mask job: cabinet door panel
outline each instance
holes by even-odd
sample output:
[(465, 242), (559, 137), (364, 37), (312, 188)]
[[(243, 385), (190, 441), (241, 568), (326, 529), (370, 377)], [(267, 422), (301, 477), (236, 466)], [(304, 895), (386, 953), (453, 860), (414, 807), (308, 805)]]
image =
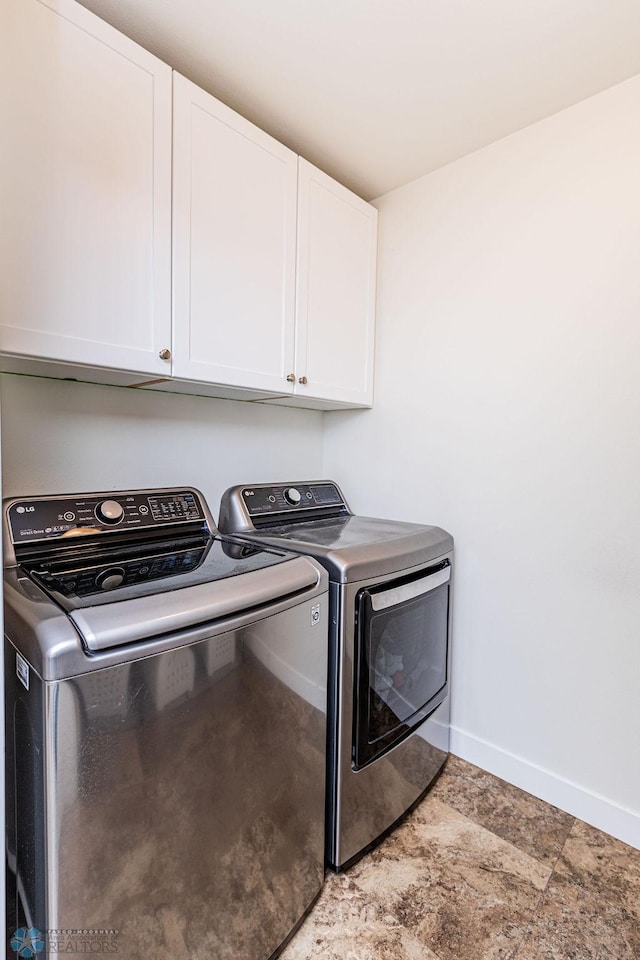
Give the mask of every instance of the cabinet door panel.
[(171, 69), (71, 0), (3, 0), (0, 16), (0, 107), (4, 144), (0, 172), (0, 190), (3, 226), (0, 236), (0, 349), (5, 353), (132, 370), (159, 375), (169, 371), (157, 352), (170, 344), (170, 191)]
[(377, 210), (301, 158), (299, 162), (299, 197), (298, 224), (296, 377), (307, 377), (307, 384), (296, 384), (296, 394), (317, 398), (368, 405), (372, 404), (376, 260), (377, 240)]
[(292, 392), (285, 378), (292, 369), (295, 285), (295, 253), (297, 160), (296, 155), (181, 76), (174, 74), (174, 376), (283, 393)]

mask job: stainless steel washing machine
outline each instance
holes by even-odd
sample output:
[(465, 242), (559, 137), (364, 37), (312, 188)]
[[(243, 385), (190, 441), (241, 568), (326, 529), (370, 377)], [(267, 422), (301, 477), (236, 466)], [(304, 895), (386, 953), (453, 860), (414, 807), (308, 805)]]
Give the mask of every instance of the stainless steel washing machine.
[(332, 480), (297, 483), (242, 485), (228, 489), (222, 498), (219, 525), (222, 532), (244, 537), (255, 545), (285, 548), (315, 559), (328, 570), (330, 581), (330, 604), (327, 811), (327, 861), (336, 871), (346, 868), (390, 830), (422, 797), (443, 766), (449, 747), (449, 720), (451, 605), (453, 562), (453, 538), (441, 528), (353, 515), (338, 486)]
[(13, 895), (7, 907), (16, 950), (31, 937), (34, 955), (111, 952), (129, 960), (151, 955), (156, 960), (267, 960), (285, 942), (319, 893), (324, 876), (327, 578), (322, 566), (276, 549), (254, 549), (238, 557), (237, 544), (218, 535), (203, 497), (192, 488), (28, 498), (5, 501), (5, 626), (7, 761), (7, 858)]

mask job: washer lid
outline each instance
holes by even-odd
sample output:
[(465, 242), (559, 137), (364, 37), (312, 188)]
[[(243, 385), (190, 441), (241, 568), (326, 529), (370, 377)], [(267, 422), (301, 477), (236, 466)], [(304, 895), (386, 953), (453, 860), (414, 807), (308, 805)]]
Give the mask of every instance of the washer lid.
[(48, 556), (19, 564), (18, 569), (42, 589), (53, 603), (68, 615), (90, 651), (97, 651), (224, 618), (286, 597), (317, 584), (319, 573), (310, 563), (300, 564), (294, 555), (275, 548), (265, 549), (229, 538), (206, 536), (121, 545), (115, 550), (81, 551), (62, 556)]
[(326, 568), (334, 582), (351, 582), (382, 576), (430, 561), (453, 551), (453, 537), (439, 527), (360, 516), (347, 516), (309, 522), (283, 524), (251, 533), (251, 541), (300, 553), (314, 558)]
[(148, 597), (141, 597), (120, 603), (88, 606), (73, 611), (68, 615), (79, 631), (87, 648), (92, 651), (99, 651), (218, 621), (284, 600), (318, 585), (322, 574), (303, 558), (290, 556), (280, 558), (287, 563), (277, 567), (272, 563), (265, 567), (238, 571), (242, 576), (233, 576), (211, 583), (186, 586), (176, 590), (164, 591)]
[(88, 550), (84, 548), (70, 552), (37, 557), (21, 562), (18, 567), (38, 584), (58, 606), (69, 613), (83, 608), (115, 604), (199, 585), (211, 584), (257, 570), (281, 564), (289, 558), (281, 550), (253, 548), (229, 538), (213, 537), (205, 532), (196, 536), (121, 544), (110, 549)]

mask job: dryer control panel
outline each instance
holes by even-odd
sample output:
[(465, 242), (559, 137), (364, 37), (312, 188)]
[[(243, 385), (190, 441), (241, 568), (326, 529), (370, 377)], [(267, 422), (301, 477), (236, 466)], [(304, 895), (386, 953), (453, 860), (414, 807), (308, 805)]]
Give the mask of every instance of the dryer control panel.
[(253, 517), (268, 514), (320, 508), (346, 506), (338, 488), (333, 482), (318, 483), (269, 485), (243, 488), (241, 495), (248, 514)]
[(326, 481), (296, 482), (232, 487), (222, 496), (220, 514), (220, 529), (237, 533), (248, 532), (270, 526), (351, 515), (351, 511), (335, 481)]

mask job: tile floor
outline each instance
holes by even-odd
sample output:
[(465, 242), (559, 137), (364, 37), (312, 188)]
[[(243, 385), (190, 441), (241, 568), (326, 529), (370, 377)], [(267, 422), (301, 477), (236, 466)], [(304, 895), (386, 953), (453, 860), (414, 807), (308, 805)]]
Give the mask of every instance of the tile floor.
[(432, 791), (406, 821), (375, 850), (342, 875), (329, 875), (322, 895), (301, 928), (282, 954), (282, 960), (567, 960), (640, 960), (640, 852), (614, 839), (452, 755)]

